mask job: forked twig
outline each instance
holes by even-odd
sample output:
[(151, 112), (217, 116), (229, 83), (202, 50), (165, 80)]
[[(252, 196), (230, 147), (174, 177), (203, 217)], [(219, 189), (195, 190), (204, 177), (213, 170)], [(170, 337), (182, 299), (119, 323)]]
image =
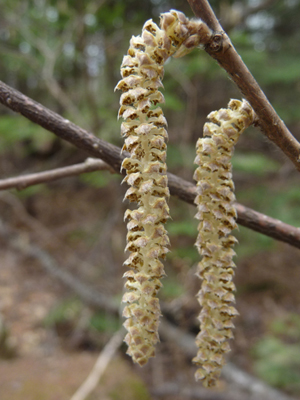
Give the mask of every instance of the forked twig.
[(0, 180), (0, 190), (5, 190), (13, 188), (20, 190), (24, 189), (30, 186), (49, 182), (68, 177), (75, 176), (86, 173), (103, 170), (110, 170), (110, 172), (114, 172), (111, 167), (102, 161), (98, 159), (88, 158), (82, 163), (60, 168), (57, 168), (52, 170), (41, 172), (23, 175), (15, 177)]
[(271, 141), (280, 148), (283, 152), (293, 163), (298, 171), (300, 171), (300, 144), (291, 133), (275, 111), (264, 93), (235, 49), (230, 39), (223, 29), (216, 17), (208, 1), (206, 0), (188, 0), (189, 3), (195, 15), (203, 20), (215, 33), (214, 38), (210, 44), (205, 48), (206, 52), (218, 62), (220, 66), (226, 70), (230, 77), (236, 84), (245, 98), (247, 99), (256, 113), (258, 120), (256, 124)]

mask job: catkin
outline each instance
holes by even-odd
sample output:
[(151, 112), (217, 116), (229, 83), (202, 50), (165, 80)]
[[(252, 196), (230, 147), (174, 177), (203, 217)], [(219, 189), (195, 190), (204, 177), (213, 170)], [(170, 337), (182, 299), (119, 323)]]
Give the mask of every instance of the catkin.
[(130, 186), (124, 197), (130, 201), (138, 203), (138, 209), (125, 211), (128, 232), (126, 250), (132, 252), (124, 264), (130, 269), (124, 275), (127, 279), (125, 286), (127, 290), (123, 297), (123, 302), (127, 303), (123, 313), (127, 319), (124, 324), (128, 332), (125, 338), (128, 348), (127, 352), (133, 360), (143, 366), (155, 353), (155, 344), (159, 341), (158, 330), (160, 308), (157, 293), (161, 286), (160, 279), (165, 274), (162, 261), (168, 251), (169, 241), (164, 225), (169, 217), (169, 210), (167, 202), (169, 196), (166, 161), (166, 143), (168, 136), (166, 129), (167, 123), (161, 108), (156, 105), (165, 101), (158, 89), (162, 86), (163, 64), (172, 55), (181, 57), (195, 47), (208, 42), (212, 34), (209, 28), (200, 20), (189, 20), (180, 12), (173, 10), (161, 15), (160, 28), (151, 20), (145, 23), (141, 35), (131, 39), (128, 54), (124, 56), (121, 68), (122, 79), (115, 88), (122, 91), (119, 114), (124, 120), (121, 126), (121, 133), (125, 140), (123, 150), (130, 152), (130, 157), (123, 159), (122, 168), (126, 170), (125, 180)]
[(197, 247), (202, 259), (198, 266), (197, 274), (202, 280), (202, 285), (197, 297), (202, 308), (199, 316), (200, 324), (200, 331), (196, 339), (196, 343), (199, 350), (193, 361), (199, 367), (195, 374), (196, 380), (202, 380), (205, 386), (214, 386), (225, 362), (224, 355), (231, 350), (228, 341), (233, 337), (232, 330), (234, 326), (232, 320), (238, 313), (231, 303), (235, 302), (234, 293), (235, 287), (232, 281), (235, 265), (231, 258), (236, 254), (232, 248), (237, 240), (229, 233), (236, 228), (236, 211), (234, 205), (235, 198), (231, 170), (231, 159), (235, 145), (240, 135), (254, 121), (254, 113), (250, 105), (245, 101), (231, 100), (227, 108), (212, 112), (207, 117), (212, 121), (204, 125), (203, 138), (198, 139), (196, 147), (197, 153), (195, 162), (199, 167), (195, 170), (194, 178), (197, 182), (197, 195), (195, 201), (197, 208), (196, 218), (200, 221), (198, 227)]

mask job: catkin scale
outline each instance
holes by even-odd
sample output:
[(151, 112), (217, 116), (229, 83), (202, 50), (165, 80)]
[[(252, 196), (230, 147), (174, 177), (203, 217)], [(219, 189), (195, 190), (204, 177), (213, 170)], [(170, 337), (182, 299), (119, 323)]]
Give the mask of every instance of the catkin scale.
[(169, 192), (166, 171), (166, 159), (167, 123), (161, 108), (156, 105), (164, 102), (164, 97), (158, 89), (162, 86), (163, 64), (172, 55), (181, 57), (200, 44), (206, 45), (212, 35), (211, 30), (200, 20), (189, 20), (180, 11), (172, 10), (161, 15), (160, 29), (151, 19), (144, 24), (141, 35), (131, 38), (128, 54), (124, 56), (121, 67), (121, 80), (115, 88), (123, 92), (120, 99), (120, 107), (118, 116), (124, 119), (120, 129), (125, 142), (122, 150), (130, 152), (130, 157), (123, 159), (122, 168), (126, 170), (125, 180), (130, 186), (124, 197), (130, 201), (138, 203), (138, 210), (127, 210), (125, 214), (128, 229), (126, 250), (131, 252), (124, 265), (131, 269), (124, 274), (127, 279), (125, 286), (127, 290), (123, 297), (123, 302), (127, 303), (123, 313), (127, 319), (124, 324), (128, 332), (125, 338), (128, 348), (127, 353), (132, 357), (134, 362), (144, 365), (155, 353), (155, 344), (159, 341), (158, 332), (159, 318), (161, 314), (157, 293), (161, 286), (160, 279), (165, 275), (162, 261), (168, 252), (169, 240), (163, 225), (169, 217), (169, 209), (167, 203)]
[(231, 100), (227, 108), (212, 112), (208, 116), (211, 122), (206, 123), (203, 130), (203, 138), (198, 140), (196, 146), (197, 154), (195, 162), (199, 167), (195, 170), (194, 178), (197, 182), (197, 195), (195, 201), (197, 208), (196, 217), (199, 221), (196, 246), (202, 258), (198, 266), (197, 274), (202, 280), (202, 285), (197, 297), (202, 308), (199, 316), (200, 326), (200, 331), (196, 338), (196, 343), (199, 350), (193, 362), (199, 367), (195, 374), (196, 380), (201, 380), (205, 386), (214, 386), (225, 362), (224, 355), (231, 350), (228, 341), (233, 337), (232, 330), (234, 326), (232, 320), (238, 313), (234, 307), (229, 305), (235, 301), (233, 292), (235, 287), (232, 281), (235, 265), (232, 259), (235, 253), (232, 247), (237, 240), (229, 233), (236, 228), (236, 211), (234, 205), (235, 198), (231, 172), (231, 159), (235, 145), (240, 135), (254, 120), (254, 113), (249, 103), (245, 101)]

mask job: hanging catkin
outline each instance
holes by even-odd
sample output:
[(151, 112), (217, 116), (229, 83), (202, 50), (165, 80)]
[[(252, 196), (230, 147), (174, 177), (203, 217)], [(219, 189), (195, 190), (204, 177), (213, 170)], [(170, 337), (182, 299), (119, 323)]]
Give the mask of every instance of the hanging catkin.
[(124, 341), (128, 344), (128, 353), (134, 361), (143, 366), (155, 353), (154, 345), (159, 341), (158, 332), (160, 309), (157, 293), (161, 286), (160, 279), (164, 274), (162, 261), (168, 251), (169, 241), (164, 225), (169, 216), (169, 209), (167, 203), (169, 192), (166, 171), (166, 143), (168, 136), (166, 129), (167, 123), (161, 108), (156, 105), (165, 101), (158, 89), (162, 86), (163, 63), (176, 52), (176, 56), (182, 56), (200, 44), (206, 44), (211, 37), (211, 30), (200, 20), (190, 21), (180, 12), (173, 10), (161, 15), (160, 29), (151, 19), (144, 24), (141, 36), (132, 37), (128, 53), (123, 59), (121, 70), (122, 79), (115, 88), (122, 90), (119, 114), (124, 120), (120, 130), (125, 140), (123, 150), (130, 152), (130, 157), (124, 159), (122, 166), (127, 174), (124, 180), (131, 186), (125, 194), (125, 198), (132, 202), (138, 203), (138, 209), (126, 211), (125, 218), (128, 222), (127, 247), (131, 254), (124, 264), (131, 269), (125, 273), (127, 291), (122, 299), (127, 305), (123, 314), (127, 319), (124, 325), (128, 331)]
[(198, 266), (198, 275), (202, 280), (202, 285), (198, 295), (199, 302), (202, 307), (199, 317), (200, 323), (200, 332), (195, 340), (199, 349), (197, 355), (192, 361), (199, 367), (195, 374), (196, 380), (202, 380), (205, 386), (214, 386), (220, 374), (224, 362), (224, 354), (230, 351), (228, 340), (233, 337), (232, 330), (234, 326), (232, 320), (238, 313), (231, 303), (235, 302), (234, 293), (235, 287), (232, 281), (235, 265), (231, 258), (236, 254), (232, 248), (236, 241), (235, 237), (230, 234), (232, 230), (236, 228), (236, 211), (234, 205), (235, 198), (231, 170), (231, 159), (235, 145), (240, 135), (254, 121), (254, 113), (250, 105), (245, 101), (231, 100), (227, 108), (212, 112), (207, 117), (212, 121), (204, 125), (203, 138), (199, 139), (196, 146), (197, 152), (195, 163), (200, 166), (195, 171), (194, 178), (197, 182), (197, 195), (195, 201), (198, 210), (196, 217), (200, 222), (198, 226), (198, 235), (196, 245), (202, 258)]

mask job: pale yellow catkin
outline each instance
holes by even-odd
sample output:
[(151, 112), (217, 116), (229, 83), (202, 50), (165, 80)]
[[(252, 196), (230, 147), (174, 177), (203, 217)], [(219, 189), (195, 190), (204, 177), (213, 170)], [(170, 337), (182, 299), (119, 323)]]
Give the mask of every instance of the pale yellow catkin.
[(202, 280), (202, 285), (197, 297), (202, 308), (199, 316), (200, 324), (200, 332), (197, 336), (196, 341), (198, 352), (193, 362), (199, 367), (195, 374), (196, 380), (201, 380), (205, 386), (214, 386), (225, 363), (225, 354), (231, 350), (228, 341), (233, 337), (232, 330), (234, 326), (232, 320), (238, 313), (231, 303), (235, 302), (234, 292), (235, 287), (232, 281), (235, 265), (231, 258), (236, 254), (232, 248), (236, 241), (235, 237), (231, 235), (231, 231), (236, 228), (236, 211), (234, 205), (235, 197), (231, 169), (231, 159), (235, 145), (240, 135), (254, 120), (254, 112), (247, 101), (230, 100), (228, 108), (210, 113), (207, 117), (212, 121), (204, 125), (203, 138), (199, 139), (196, 146), (197, 154), (195, 162), (199, 167), (195, 171), (194, 178), (197, 182), (197, 195), (195, 201), (197, 208), (196, 217), (199, 221), (196, 245), (202, 258), (198, 266), (198, 275)]
[(124, 56), (121, 68), (122, 79), (115, 88), (123, 91), (120, 101), (119, 117), (124, 119), (120, 130), (125, 140), (123, 150), (130, 152), (130, 157), (124, 159), (122, 167), (127, 173), (125, 180), (130, 186), (124, 197), (130, 201), (138, 203), (138, 209), (126, 211), (125, 218), (128, 222), (127, 247), (131, 254), (124, 264), (130, 269), (125, 274), (127, 291), (123, 297), (123, 302), (127, 303), (123, 314), (127, 319), (124, 325), (128, 332), (124, 340), (128, 345), (127, 353), (132, 357), (133, 361), (143, 365), (155, 354), (155, 344), (159, 341), (158, 330), (160, 308), (157, 293), (161, 286), (160, 279), (165, 274), (162, 260), (168, 251), (169, 241), (164, 225), (169, 216), (167, 201), (169, 194), (166, 162), (166, 143), (168, 136), (166, 129), (167, 123), (161, 108), (156, 105), (165, 101), (158, 89), (162, 86), (163, 64), (171, 55), (182, 56), (200, 44), (206, 45), (212, 35), (211, 30), (200, 20), (189, 20), (180, 11), (172, 10), (161, 15), (160, 28), (151, 20), (145, 23), (141, 35), (131, 39), (128, 54)]

